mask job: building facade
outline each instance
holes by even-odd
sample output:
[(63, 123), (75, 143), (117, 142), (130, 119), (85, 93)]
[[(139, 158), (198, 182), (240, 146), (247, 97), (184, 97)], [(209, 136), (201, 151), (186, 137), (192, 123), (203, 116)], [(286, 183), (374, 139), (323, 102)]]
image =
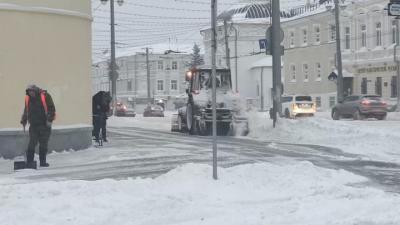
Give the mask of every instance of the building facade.
[(375, 0), (356, 3), (348, 6), (342, 14), (341, 20), (343, 65), (346, 70), (353, 74), (354, 78), (354, 82), (353, 89), (355, 94), (374, 94), (379, 95), (390, 102), (397, 98), (397, 66), (394, 59), (394, 54), (396, 43), (396, 36), (400, 35), (396, 27), (396, 21), (395, 17), (390, 17), (385, 9), (388, 3), (387, 1), (379, 0)]
[(26, 148), (27, 139), (19, 123), (24, 105), (25, 88), (29, 84), (35, 84), (46, 90), (52, 95), (57, 111), (57, 119), (54, 123), (54, 127), (49, 150), (79, 149), (88, 147), (91, 143), (91, 102), (90, 93), (91, 37), (91, 4), (90, 0), (77, 1), (61, 0), (57, 1), (49, 0), (26, 1), (22, 0), (0, 0), (0, 25), (1, 29), (0, 56), (0, 94), (4, 96), (2, 104), (2, 115), (0, 119), (0, 156), (8, 158), (23, 154)]
[(335, 70), (335, 63), (334, 54), (336, 47), (335, 37), (336, 39), (334, 20), (334, 14), (321, 8), (319, 12), (317, 11), (307, 16), (297, 17), (283, 21), (282, 28), (285, 34), (285, 38), (283, 43), (285, 50), (283, 58), (284, 64), (284, 94), (291, 95), (295, 94), (299, 95), (311, 95), (316, 103), (318, 110), (328, 110), (336, 104), (337, 97), (336, 84), (334, 81), (328, 80), (328, 76)]
[[(150, 98), (154, 101), (161, 100), (166, 104), (166, 108), (171, 110), (175, 108), (175, 103), (185, 97), (186, 90), (185, 73), (190, 68), (191, 54), (175, 53), (172, 52), (167, 54), (161, 53), (153, 53), (149, 54), (150, 82)], [(119, 57), (118, 56), (117, 61), (119, 77), (117, 81), (117, 98), (119, 102), (122, 102), (136, 109), (139, 113), (148, 102), (147, 79), (147, 67), (146, 54), (142, 53), (136, 53), (132, 55)], [(108, 75), (109, 71), (109, 62), (99, 62), (93, 66), (93, 93), (103, 90), (108, 91), (110, 86)]]
[[(222, 68), (227, 68), (227, 58), (225, 42), (225, 30), (223, 20), (228, 20), (227, 31), (229, 51), (229, 59), (232, 78), (233, 88), (236, 91), (250, 104), (261, 110), (269, 109), (272, 105), (272, 57), (266, 54), (265, 49), (259, 42), (266, 39), (266, 30), (271, 26), (271, 5), (265, 1), (247, 0), (220, 14), (219, 17), (220, 21), (217, 28), (217, 67)], [(297, 1), (299, 6), (294, 8), (281, 11), (282, 26), (286, 21), (318, 9), (319, 4), (309, 5), (305, 5), (306, 1)], [(206, 29), (200, 32), (202, 33), (205, 49), (205, 61), (206, 65), (211, 65), (211, 29)], [(290, 56), (288, 61), (292, 61), (295, 58), (299, 57), (304, 59), (304, 55), (298, 54), (294, 54)], [(286, 85), (286, 80), (285, 67), (282, 67), (282, 82)], [(283, 57), (282, 66), (287, 64), (286, 55), (286, 51)], [(293, 91), (290, 86), (288, 91)], [(288, 2), (289, 4), (294, 2)]]

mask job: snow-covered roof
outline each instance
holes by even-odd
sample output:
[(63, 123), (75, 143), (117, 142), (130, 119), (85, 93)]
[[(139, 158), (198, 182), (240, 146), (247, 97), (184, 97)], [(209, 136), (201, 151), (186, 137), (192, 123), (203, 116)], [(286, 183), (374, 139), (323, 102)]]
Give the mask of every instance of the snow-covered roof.
[[(272, 56), (266, 56), (254, 62), (251, 66), (252, 69), (263, 67), (272, 67), (273, 65)], [(283, 66), (283, 62), (281, 62), (282, 67)]]

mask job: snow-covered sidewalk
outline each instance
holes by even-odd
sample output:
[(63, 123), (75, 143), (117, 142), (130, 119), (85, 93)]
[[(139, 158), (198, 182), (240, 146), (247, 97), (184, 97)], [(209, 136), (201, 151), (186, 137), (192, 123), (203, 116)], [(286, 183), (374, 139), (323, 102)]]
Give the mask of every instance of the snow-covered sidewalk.
[(374, 224), (400, 224), (400, 196), (372, 188), (362, 187), (366, 179), (348, 172), (324, 169), (315, 166), (308, 162), (300, 162), (280, 160), (279, 163), (242, 165), (226, 169), (219, 168), (219, 181), (211, 179), (212, 169), (209, 165), (189, 164), (177, 168), (155, 179), (141, 179), (86, 181), (47, 182), (0, 186), (0, 222), (5, 225), (23, 225), (27, 224), (58, 225), (70, 224), (77, 225), (99, 224), (166, 225), (190, 225), (194, 224), (215, 225), (259, 225), (263, 224), (286, 225)]

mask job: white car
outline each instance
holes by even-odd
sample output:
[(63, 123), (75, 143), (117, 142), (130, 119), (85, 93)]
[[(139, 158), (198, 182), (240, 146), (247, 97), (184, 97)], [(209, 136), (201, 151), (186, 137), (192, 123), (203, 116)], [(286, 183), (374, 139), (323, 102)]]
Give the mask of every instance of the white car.
[(316, 103), (314, 102), (313, 101), (311, 96), (303, 95), (290, 95), (285, 96), (282, 96), (282, 112), (285, 118), (295, 118), (299, 116), (314, 116), (314, 115), (316, 111)]

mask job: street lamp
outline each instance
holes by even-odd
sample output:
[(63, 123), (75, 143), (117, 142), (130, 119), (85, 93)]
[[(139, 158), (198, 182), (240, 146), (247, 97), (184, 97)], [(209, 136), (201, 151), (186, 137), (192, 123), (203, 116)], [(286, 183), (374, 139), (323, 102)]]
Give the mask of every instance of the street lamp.
[[(116, 61), (115, 56), (115, 34), (114, 5), (114, 0), (110, 0), (110, 16), (111, 24), (110, 22), (111, 30), (111, 56), (110, 73), (110, 77), (112, 85), (111, 85), (112, 102), (114, 113), (115, 113), (117, 97), (116, 90), (116, 83), (118, 76)], [(117, 0), (118, 5), (120, 6), (123, 4), (124, 0)], [(100, 0), (103, 5), (107, 4), (108, 0)]]

